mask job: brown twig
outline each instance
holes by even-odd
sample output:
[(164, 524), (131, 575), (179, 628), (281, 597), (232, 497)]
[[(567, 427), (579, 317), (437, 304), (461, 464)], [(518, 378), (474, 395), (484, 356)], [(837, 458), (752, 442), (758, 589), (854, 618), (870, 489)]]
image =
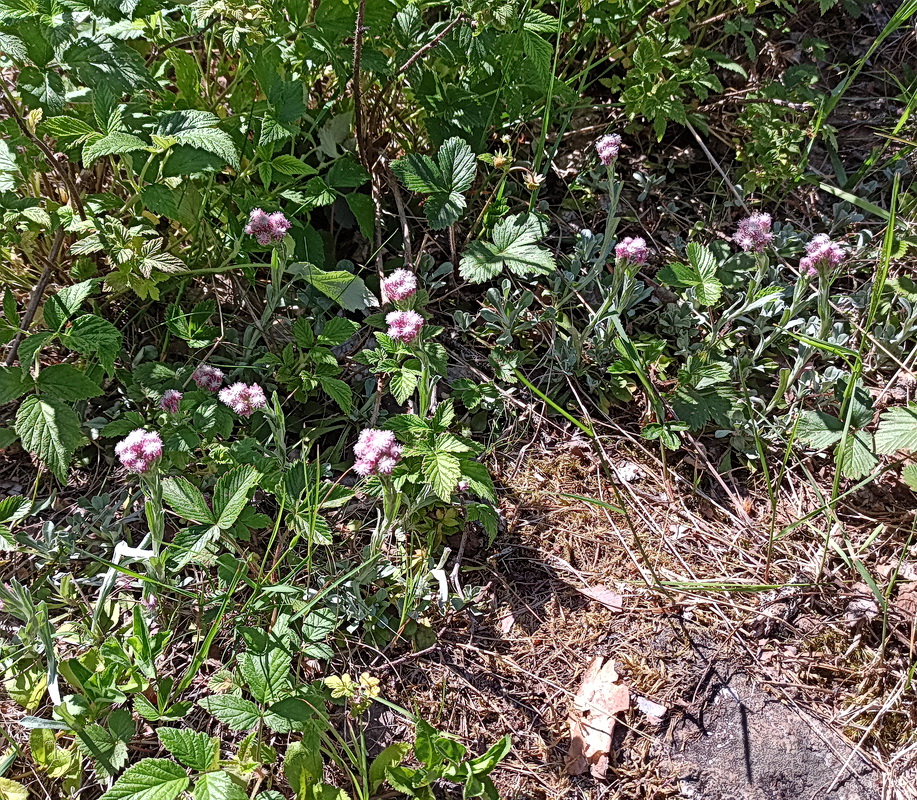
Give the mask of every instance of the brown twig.
[(64, 232), (63, 228), (58, 228), (44, 269), (34, 289), (18, 332), (10, 344), (5, 364), (8, 367), (12, 366), (16, 359), (20, 345), (25, 338), (29, 327), (36, 314), (45, 290), (57, 261), (64, 238)]
[(17, 108), (5, 85), (0, 80), (0, 88), (3, 92), (4, 105), (9, 115), (13, 118), (24, 135), (41, 151), (52, 168), (66, 185), (69, 197), (81, 219), (86, 220), (86, 214), (76, 187), (68, 171), (64, 168), (48, 145), (31, 131), (25, 121), (19, 113)]
[(463, 14), (459, 14), (444, 30), (425, 45), (420, 48), (404, 65), (398, 69), (395, 76), (400, 76), (406, 72), (421, 58), (428, 52), (442, 41), (452, 30), (467, 19)]
[(354, 57), (352, 81), (352, 87), (354, 103), (354, 120), (357, 149), (359, 157), (364, 167), (369, 171), (370, 167), (369, 159), (366, 149), (362, 102), (361, 77), (361, 64), (366, 4), (366, 0), (360, 0), (356, 18), (354, 41)]
[(150, 54), (145, 61), (146, 66), (149, 66), (167, 50), (185, 45), (193, 42), (200, 38), (216, 24), (218, 18), (214, 18), (202, 29), (197, 33), (181, 37), (160, 47), (154, 47)]

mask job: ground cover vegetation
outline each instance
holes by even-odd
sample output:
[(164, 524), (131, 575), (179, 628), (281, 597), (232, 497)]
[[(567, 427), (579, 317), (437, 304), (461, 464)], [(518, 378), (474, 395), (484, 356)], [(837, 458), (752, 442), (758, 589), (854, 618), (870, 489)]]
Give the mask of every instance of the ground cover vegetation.
[[(794, 667), (792, 685), (881, 773), (890, 797), (914, 778), (913, 689), (917, 564), (911, 551), (917, 451), (914, 136), (917, 3), (609, 0), (295, 0), (281, 5), (215, 0), (0, 0), (0, 300), (0, 573), (0, 671), (3, 681), (0, 799), (78, 797), (114, 800), (335, 800), (392, 797), (670, 797), (679, 787), (649, 754), (660, 712), (629, 715), (604, 766), (580, 777), (562, 711), (593, 655), (614, 656), (634, 693), (671, 701), (679, 680), (660, 677), (659, 614), (699, 628), (720, 655), (740, 645), (755, 664), (785, 664), (800, 608), (822, 621), (804, 639), (819, 666)], [(564, 628), (561, 583), (580, 599)]]

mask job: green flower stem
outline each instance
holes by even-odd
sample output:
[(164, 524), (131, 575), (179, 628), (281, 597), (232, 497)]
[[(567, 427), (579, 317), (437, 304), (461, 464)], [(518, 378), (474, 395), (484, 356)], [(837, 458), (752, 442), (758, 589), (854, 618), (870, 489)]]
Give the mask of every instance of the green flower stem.
[(164, 564), (161, 555), (163, 546), (165, 530), (161, 478), (158, 470), (155, 466), (153, 471), (141, 476), (140, 481), (142, 490), (145, 496), (145, 504), (144, 508), (150, 536), (150, 548), (153, 554), (147, 563), (147, 569), (153, 579), (153, 582), (144, 582), (143, 589), (143, 596), (148, 597), (158, 595), (158, 587), (164, 582), (165, 576)]
[(830, 275), (826, 274), (827, 270), (819, 270), (818, 281), (818, 285), (817, 306), (820, 323), (819, 334), (819, 339), (826, 340), (831, 330), (832, 324), (832, 313), (830, 299), (830, 290), (833, 283), (833, 279)]
[(611, 252), (613, 238), (615, 234), (620, 220), (617, 214), (621, 191), (622, 183), (615, 178), (614, 163), (607, 166), (607, 176), (609, 203), (601, 251), (597, 263), (600, 269), (607, 260)]

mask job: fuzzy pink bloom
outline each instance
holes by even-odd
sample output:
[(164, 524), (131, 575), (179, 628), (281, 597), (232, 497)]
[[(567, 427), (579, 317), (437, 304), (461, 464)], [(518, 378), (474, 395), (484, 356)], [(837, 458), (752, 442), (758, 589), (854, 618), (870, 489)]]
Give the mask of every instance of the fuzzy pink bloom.
[(222, 385), (224, 378), (224, 373), (219, 369), (206, 364), (199, 364), (192, 374), (192, 378), (199, 388), (212, 392), (216, 392)]
[(248, 385), (241, 382), (237, 382), (221, 390), (219, 394), (220, 400), (239, 415), (245, 417), (249, 417), (257, 409), (265, 408), (266, 398), (262, 388), (257, 384)]
[(391, 474), (401, 457), (402, 449), (392, 431), (368, 428), (361, 431), (354, 449), (355, 460), (354, 469), (360, 475), (365, 477), (372, 474)]
[(802, 273), (811, 277), (816, 275), (822, 270), (829, 270), (839, 265), (846, 257), (846, 250), (838, 244), (832, 241), (827, 234), (817, 234), (806, 246), (806, 256), (800, 260), (800, 269)]
[(281, 241), (292, 225), (282, 212), (267, 213), (260, 208), (256, 208), (250, 213), (249, 220), (244, 229), (244, 233), (255, 236), (260, 245), (267, 245), (273, 242)]
[(465, 480), (460, 480), (456, 486), (456, 491), (460, 493), (464, 493), (468, 491), (470, 487), (469, 481)]
[(183, 395), (179, 391), (170, 389), (164, 392), (160, 402), (161, 409), (169, 413), (175, 414), (179, 411), (180, 403)]
[(737, 231), (733, 239), (745, 252), (761, 252), (773, 242), (774, 235), (771, 231), (772, 219), (769, 214), (756, 212), (744, 219), (739, 223)]
[(387, 334), (393, 339), (407, 343), (411, 342), (416, 338), (424, 324), (424, 320), (422, 316), (414, 311), (396, 311), (388, 314), (385, 319), (386, 323), (389, 327)]
[(162, 455), (163, 443), (161, 438), (157, 432), (149, 432), (143, 429), (136, 429), (115, 446), (115, 452), (124, 467), (129, 471), (137, 473), (146, 473)]
[(415, 294), (417, 287), (417, 280), (415, 275), (411, 272), (405, 269), (398, 269), (392, 272), (390, 276), (382, 281), (382, 296), (384, 302), (397, 301), (405, 300)]
[(618, 157), (622, 142), (621, 136), (617, 134), (610, 134), (602, 137), (596, 141), (595, 146), (599, 159), (603, 165), (608, 166)]
[(634, 264), (639, 265), (645, 264), (648, 258), (649, 252), (645, 240), (640, 237), (626, 237), (615, 246), (615, 255), (617, 259)]

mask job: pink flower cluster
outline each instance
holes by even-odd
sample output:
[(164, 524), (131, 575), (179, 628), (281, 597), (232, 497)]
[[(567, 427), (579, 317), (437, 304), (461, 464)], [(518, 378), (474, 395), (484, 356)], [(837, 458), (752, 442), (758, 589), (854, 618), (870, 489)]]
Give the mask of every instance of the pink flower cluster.
[(389, 327), (387, 335), (397, 341), (408, 343), (415, 339), (424, 325), (424, 319), (420, 314), (414, 311), (396, 311), (388, 314), (385, 319), (386, 323)]
[(774, 239), (774, 235), (771, 231), (772, 219), (769, 214), (755, 212), (740, 222), (736, 233), (733, 239), (744, 251), (759, 253), (769, 246)]
[(115, 452), (124, 467), (131, 472), (144, 473), (162, 456), (163, 448), (163, 442), (159, 434), (155, 432), (149, 432), (143, 429), (136, 429), (115, 446)]
[(830, 269), (840, 264), (846, 258), (846, 250), (838, 244), (832, 241), (827, 234), (817, 234), (806, 246), (806, 256), (800, 260), (800, 269), (803, 274), (811, 277), (816, 275), (822, 269)]
[(282, 212), (267, 213), (258, 207), (251, 211), (248, 222), (243, 231), (247, 234), (255, 236), (259, 244), (265, 245), (282, 240), (292, 225)]
[(417, 280), (415, 275), (411, 272), (405, 269), (395, 269), (390, 276), (382, 281), (382, 296), (383, 302), (400, 301), (408, 298), (415, 294), (417, 287)]
[(606, 166), (610, 165), (618, 156), (622, 143), (621, 135), (616, 134), (610, 134), (602, 137), (596, 141), (595, 148), (601, 163)]
[(216, 392), (222, 385), (224, 378), (224, 373), (219, 369), (206, 364), (199, 364), (192, 374), (192, 378), (199, 388), (212, 392)]
[(642, 265), (646, 263), (649, 253), (645, 240), (641, 237), (626, 237), (615, 246), (615, 253), (616, 259), (638, 265)]
[(221, 401), (240, 416), (249, 417), (257, 409), (265, 408), (266, 398), (263, 389), (257, 384), (248, 385), (240, 381), (220, 390), (219, 397)]
[(178, 413), (181, 400), (183, 396), (182, 393), (176, 390), (170, 389), (163, 393), (160, 403), (160, 407), (162, 410), (173, 414)]
[(401, 458), (402, 450), (393, 432), (378, 429), (368, 428), (362, 431), (354, 448), (355, 461), (354, 470), (364, 477), (373, 474), (387, 475), (391, 473)]

